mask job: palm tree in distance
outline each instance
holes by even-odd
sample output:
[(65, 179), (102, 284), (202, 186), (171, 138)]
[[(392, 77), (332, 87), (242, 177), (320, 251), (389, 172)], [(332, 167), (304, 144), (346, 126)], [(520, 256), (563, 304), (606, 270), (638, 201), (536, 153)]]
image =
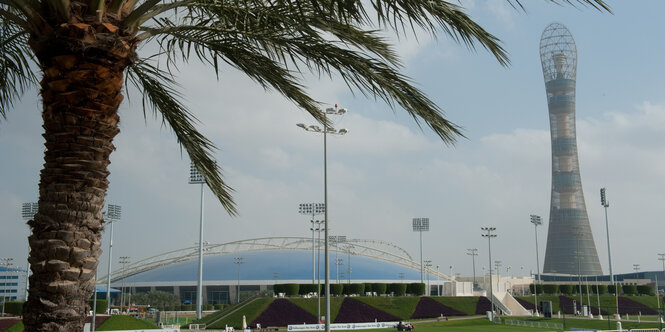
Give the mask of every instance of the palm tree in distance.
[[(498, 39), (469, 18), (461, 7), (439, 0), (171, 0), (0, 0), (0, 115), (4, 117), (15, 101), (31, 86), (40, 86), (45, 144), (45, 163), (40, 174), (39, 193), (39, 211), (29, 223), (33, 234), (29, 237), (31, 270), (29, 299), (24, 308), (25, 331), (80, 331), (94, 285), (92, 278), (97, 267), (103, 221), (101, 213), (108, 184), (109, 157), (114, 148), (112, 141), (119, 132), (118, 108), (123, 99), (124, 82), (134, 86), (143, 94), (144, 113), (149, 108), (169, 126), (228, 213), (236, 214), (230, 188), (223, 180), (212, 156), (215, 146), (197, 131), (193, 115), (180, 101), (173, 74), (177, 65), (196, 59), (209, 65), (219, 74), (224, 62), (245, 73), (264, 88), (276, 90), (320, 121), (324, 121), (317, 101), (308, 96), (297, 76), (301, 69), (327, 75), (339, 74), (351, 88), (382, 99), (392, 107), (399, 105), (418, 122), (424, 122), (446, 143), (452, 143), (462, 134), (456, 125), (446, 120), (438, 107), (400, 73), (400, 62), (390, 44), (378, 35), (380, 28), (402, 33), (407, 29), (421, 28), (435, 35), (441, 30), (454, 39), (473, 49), (478, 44), (489, 51), (504, 66), (508, 58)], [(150, 42), (159, 43), (159, 54), (138, 54), (137, 46)], [(603, 0), (562, 0), (587, 4), (601, 11), (610, 11)], [(520, 1), (508, 1), (521, 7)]]

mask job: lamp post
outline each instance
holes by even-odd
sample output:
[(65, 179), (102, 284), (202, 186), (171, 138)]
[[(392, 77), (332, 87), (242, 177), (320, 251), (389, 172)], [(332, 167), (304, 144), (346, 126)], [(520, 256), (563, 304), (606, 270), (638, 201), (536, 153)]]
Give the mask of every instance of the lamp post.
[[(28, 221), (34, 218), (35, 215), (38, 211), (38, 203), (34, 202), (28, 203), (22, 203), (22, 217), (24, 221)], [(25, 300), (27, 303), (28, 297), (29, 280), (30, 270), (30, 264), (31, 263), (27, 262), (26, 274), (25, 291)], [(31, 233), (31, 229), (29, 227), (30, 231)]]
[(310, 221), (312, 224), (311, 231), (312, 229), (312, 284), (316, 283), (315, 282), (315, 256), (314, 233), (314, 226), (313, 228), (315, 222), (319, 222), (314, 219), (316, 215), (320, 215), (325, 213), (325, 203), (300, 203), (299, 206), (299, 213), (305, 215), (311, 215)]
[(423, 261), (422, 232), (427, 231), (429, 231), (429, 218), (414, 218), (412, 219), (413, 231), (421, 233), (420, 234), (420, 264), (421, 270), (420, 268), (421, 279), (421, 283), (423, 283)]
[(122, 264), (122, 280), (121, 297), (120, 306), (121, 312), (123, 312), (124, 300), (125, 283), (126, 275), (125, 270), (126, 272), (126, 264), (130, 262), (129, 260), (130, 256), (119, 256), (120, 259), (119, 263)]
[(200, 211), (199, 244), (198, 278), (197, 287), (196, 310), (196, 315), (197, 319), (201, 319), (202, 315), (202, 302), (203, 298), (202, 293), (202, 280), (203, 258), (203, 230), (204, 208), (204, 185), (206, 181), (204, 177), (193, 162), (190, 165), (190, 171), (189, 184), (200, 184)]
[(336, 282), (339, 283), (339, 266), (344, 264), (339, 264), (339, 261), (343, 261), (343, 259), (338, 259), (339, 245), (341, 243), (345, 243), (346, 241), (346, 236), (329, 236), (329, 241), (330, 241), (334, 244), (335, 248), (335, 260), (336, 268), (335, 272), (336, 276)]
[(108, 303), (107, 308), (107, 313), (110, 313), (111, 300), (110, 296), (111, 282), (111, 277), (112, 253), (113, 231), (113, 227), (114, 221), (119, 221), (121, 217), (121, 206), (117, 205), (109, 204), (108, 203), (107, 210), (104, 214), (105, 219), (110, 226), (109, 241), (109, 253), (107, 275), (107, 280), (106, 299)]
[(437, 296), (441, 296), (440, 283), (440, 282), (439, 265), (436, 266), (437, 274)]
[[(665, 253), (659, 253), (658, 256), (661, 256), (657, 259), (660, 260), (662, 262), (663, 266), (663, 273), (665, 277)], [(658, 282), (656, 285), (656, 289), (658, 290)], [(665, 308), (665, 303), (664, 306)], [(657, 293), (658, 295), (658, 292)]]
[(312, 224), (311, 228), (312, 232), (317, 231), (317, 239), (316, 246), (317, 250), (316, 261), (317, 286), (317, 301), (318, 315), (317, 322), (320, 318), (320, 261), (320, 235), (322, 230), (321, 226), (323, 223), (323, 221), (311, 220)]
[(542, 225), (542, 220), (540, 216), (531, 214), (530, 217), (530, 222), (534, 225), (535, 243), (536, 248), (537, 270), (537, 283), (534, 282), (534, 299), (536, 311), (536, 315), (538, 315), (537, 289), (538, 284), (540, 284), (540, 280), (539, 259), (539, 251), (538, 244), (537, 227)]
[(430, 272), (429, 272), (431, 267), (433, 266), (431, 260), (425, 260), (424, 262), (425, 264), (427, 276), (427, 288), (425, 294), (425, 295), (429, 296), (430, 294), (430, 277), (429, 279)]
[(601, 204), (604, 208), (605, 214), (606, 228), (608, 251), (608, 256), (610, 277), (611, 281), (615, 287), (615, 291), (617, 314), (616, 313), (617, 320), (620, 316), (619, 313), (618, 290), (618, 286), (613, 274), (611, 254), (610, 245), (609, 225), (608, 220), (608, 214), (607, 210), (610, 205), (606, 197), (606, 188), (601, 188), (600, 191), (601, 200)]
[(639, 272), (640, 268), (640, 264), (633, 264), (633, 268), (636, 273)]
[(327, 134), (340, 135), (348, 134), (348, 129), (336, 129), (328, 126), (327, 115), (341, 115), (347, 112), (346, 108), (337, 109), (337, 104), (334, 108), (327, 108), (323, 113), (324, 117), (323, 130), (318, 126), (312, 124), (308, 127), (301, 123), (297, 124), (298, 127), (310, 132), (323, 133), (324, 141), (324, 203), (326, 207), (324, 213), (324, 243), (325, 284), (325, 332), (330, 332), (330, 297), (329, 268), (328, 231), (328, 207), (327, 172)]
[(498, 291), (502, 291), (500, 289), (500, 278), (501, 280), (500, 273), (500, 269), (502, 262), (499, 260), (495, 260), (495, 270), (497, 273), (497, 285)]
[(237, 303), (241, 302), (240, 301), (240, 265), (244, 264), (244, 258), (242, 257), (235, 257), (234, 260), (234, 264), (236, 264), (238, 268), (237, 269), (237, 294)]
[(472, 256), (473, 277), (473, 287), (475, 288), (477, 283), (476, 282), (475, 260), (475, 257), (478, 256), (478, 249), (476, 248), (469, 248), (471, 249), (467, 249), (467, 253), (465, 254)]
[[(0, 265), (4, 266), (7, 276), (9, 276), (9, 269), (12, 264), (13, 258), (0, 258)], [(4, 279), (3, 285), (2, 300), (2, 315), (4, 318), (7, 287), (7, 279)]]
[(481, 227), (481, 230), (485, 232), (482, 236), (482, 237), (486, 237), (488, 240), (489, 267), (489, 274), (490, 278), (489, 282), (490, 288), (490, 292), (491, 308), (493, 314), (494, 312), (494, 301), (492, 286), (492, 271), (491, 266), (492, 268), (491, 249), (491, 238), (493, 238), (497, 236), (496, 234), (492, 234), (492, 232), (496, 231), (496, 227)]

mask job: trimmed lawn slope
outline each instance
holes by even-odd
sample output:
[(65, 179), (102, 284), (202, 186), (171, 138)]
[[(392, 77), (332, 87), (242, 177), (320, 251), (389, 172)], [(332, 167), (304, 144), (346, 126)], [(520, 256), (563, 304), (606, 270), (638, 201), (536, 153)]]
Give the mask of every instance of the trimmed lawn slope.
[(302, 323), (313, 324), (317, 323), (317, 318), (302, 308), (286, 299), (276, 299), (270, 304), (268, 308), (249, 324), (252, 328), (256, 328), (257, 324), (261, 324), (262, 327), (275, 326), (286, 326), (290, 324), (298, 324)]
[[(465, 296), (467, 297), (431, 297), (436, 301), (453, 309), (460, 311), (469, 315), (475, 315), (479, 299), (478, 297)], [(484, 311), (482, 314), (485, 315)]]
[(97, 328), (96, 331), (103, 331), (126, 330), (141, 330), (158, 329), (158, 327), (152, 323), (135, 318), (130, 316), (118, 315), (113, 315)]
[(271, 303), (276, 299), (272, 298), (259, 298), (237, 311), (209, 326), (208, 328), (217, 329), (224, 329), (227, 325), (232, 326), (236, 329), (242, 329), (242, 318), (245, 314), (247, 322), (251, 322), (259, 316), (262, 312), (266, 310)]
[[(316, 298), (289, 298), (288, 300), (305, 310), (311, 314), (316, 317), (318, 313), (318, 307)], [(332, 297), (330, 300), (331, 321), (334, 322), (337, 315), (344, 299), (343, 297)], [(324, 298), (321, 298), (321, 316), (325, 316), (325, 307)]]
[(410, 318), (414, 319), (429, 318), (433, 318), (443, 316), (466, 316), (467, 314), (463, 312), (453, 309), (429, 297), (421, 297), (416, 308), (414, 312)]
[(411, 317), (415, 310), (420, 298), (415, 296), (403, 296), (399, 297), (360, 297), (354, 298), (357, 300), (394, 316), (404, 319)]
[(475, 314), (484, 315), (485, 315), (487, 311), (491, 311), (491, 301), (486, 297), (479, 297), (478, 300), (475, 312)]
[(334, 323), (351, 323), (372, 322), (377, 321), (381, 322), (390, 321), (399, 321), (400, 318), (375, 308), (357, 300), (347, 297), (344, 300), (337, 316), (334, 321)]

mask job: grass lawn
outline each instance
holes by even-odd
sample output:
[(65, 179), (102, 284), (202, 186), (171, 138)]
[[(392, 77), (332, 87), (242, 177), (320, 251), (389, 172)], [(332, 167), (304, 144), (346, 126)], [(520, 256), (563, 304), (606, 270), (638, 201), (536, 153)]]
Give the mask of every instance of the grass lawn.
[[(294, 297), (292, 298), (288, 298), (288, 300), (297, 305), (316, 317), (318, 312), (317, 298), (298, 298)], [(337, 315), (341, 307), (344, 297), (330, 297), (330, 311), (331, 321), (334, 322)], [(325, 316), (325, 301), (324, 297), (321, 297), (321, 316)]]
[(247, 324), (249, 324), (263, 312), (267, 309), (270, 304), (275, 300), (271, 296), (266, 298), (260, 298), (250, 303), (239, 310), (230, 315), (214, 324), (208, 327), (211, 328), (224, 329), (226, 325), (231, 326), (237, 329), (241, 329), (242, 325), (242, 316), (245, 315)]
[(353, 297), (357, 300), (378, 309), (397, 317), (404, 319), (409, 319), (413, 313), (421, 297), (409, 296), (403, 296), (401, 297)]
[(445, 305), (454, 309), (465, 313), (469, 315), (476, 315), (476, 309), (479, 298), (475, 297), (466, 296), (464, 297), (433, 297), (431, 298)]
[[(421, 323), (415, 325), (417, 332), (474, 332), (497, 331), (517, 331), (521, 332), (534, 331), (552, 331), (552, 330), (511, 326), (503, 325), (489, 322), (487, 319), (466, 319), (464, 320), (453, 320), (445, 322)], [(363, 330), (363, 332), (392, 332), (397, 331), (394, 329), (372, 329), (368, 330)]]
[(151, 322), (141, 320), (130, 316), (118, 315), (112, 316), (96, 329), (96, 331), (107, 331), (122, 330), (159, 329), (156, 325)]
[[(150, 322), (141, 320), (133, 317), (120, 315), (113, 315), (95, 330), (98, 331), (105, 331), (128, 330), (140, 330), (159, 329), (156, 325)], [(19, 332), (23, 331), (24, 327), (22, 322), (18, 322), (18, 323), (9, 328), (6, 332)]]

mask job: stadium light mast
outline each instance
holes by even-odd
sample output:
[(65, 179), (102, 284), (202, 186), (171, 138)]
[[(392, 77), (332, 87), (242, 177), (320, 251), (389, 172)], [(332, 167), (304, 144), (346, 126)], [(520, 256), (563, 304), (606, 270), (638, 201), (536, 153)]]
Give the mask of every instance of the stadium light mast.
[(540, 42), (540, 57), (545, 85), (550, 123), (552, 162), (552, 176), (550, 218), (543, 273), (578, 274), (574, 265), (569, 263), (575, 260), (574, 227), (580, 227), (581, 231), (580, 245), (583, 264), (581, 272), (585, 275), (603, 274), (593, 237), (585, 203), (580, 173), (575, 123), (577, 52), (573, 36), (563, 24), (553, 23), (544, 28)]
[(316, 275), (315, 250), (315, 236), (314, 238), (315, 226), (314, 228), (315, 223), (320, 223), (321, 221), (314, 220), (316, 215), (320, 215), (325, 213), (325, 203), (300, 203), (299, 206), (299, 213), (305, 215), (311, 216), (310, 223), (311, 221), (312, 225), (310, 229), (312, 232), (312, 284), (315, 284)]
[(421, 282), (422, 284), (424, 279), (423, 276), (423, 256), (422, 235), (423, 231), (429, 231), (429, 218), (413, 218), (412, 220), (413, 232), (420, 232), (420, 270)]
[[(38, 211), (38, 203), (34, 202), (28, 203), (22, 203), (22, 217), (24, 221), (28, 221), (34, 218), (35, 215)], [(30, 264), (31, 263), (27, 262), (26, 274), (25, 295), (25, 301), (28, 302), (29, 277), (30, 273)], [(31, 233), (31, 228), (29, 228), (29, 229)]]
[(206, 181), (204, 177), (193, 162), (190, 165), (190, 171), (189, 184), (200, 184), (200, 211), (199, 244), (198, 276), (197, 288), (196, 311), (196, 315), (197, 319), (201, 319), (202, 315), (202, 302), (203, 298), (202, 293), (202, 280), (203, 258), (203, 230), (204, 208), (204, 185)]
[(475, 261), (475, 257), (478, 256), (478, 249), (476, 248), (469, 248), (471, 249), (467, 249), (467, 253), (465, 254), (472, 256), (473, 277), (473, 287), (476, 287), (476, 276)]
[(344, 115), (348, 110), (344, 108), (337, 109), (337, 104), (335, 104), (335, 108), (328, 108), (322, 112), (324, 116), (323, 127), (324, 125), (323, 131), (318, 125), (310, 125), (309, 127), (301, 123), (295, 124), (299, 127), (310, 132), (323, 133), (324, 143), (324, 204), (326, 207), (324, 213), (324, 249), (325, 279), (325, 332), (330, 332), (330, 279), (329, 256), (328, 207), (327, 168), (327, 134), (340, 135), (344, 135), (348, 133), (348, 130), (343, 128), (338, 130), (329, 126), (327, 118), (328, 115)]
[(110, 297), (112, 265), (113, 227), (114, 222), (120, 220), (121, 216), (121, 206), (119, 205), (108, 204), (107, 209), (104, 214), (106, 221), (110, 226), (109, 243), (109, 250), (107, 282), (106, 297), (107, 303), (107, 313), (110, 314), (111, 299)]
[(237, 292), (236, 290), (237, 296), (237, 303), (240, 303), (240, 265), (244, 264), (244, 258), (242, 257), (235, 257), (234, 260), (234, 264), (236, 264), (238, 268), (237, 269)]
[[(600, 190), (601, 205), (604, 207), (606, 226), (607, 243), (608, 251), (608, 257), (610, 277), (612, 283), (615, 287), (615, 292), (617, 312), (616, 316), (618, 320), (619, 316), (620, 318), (619, 311), (619, 303), (618, 299), (619, 295), (618, 285), (615, 278), (613, 274), (611, 254), (610, 238), (609, 231), (608, 212), (608, 208), (610, 205), (606, 195), (606, 188), (602, 187)], [(665, 264), (664, 267), (665, 270)]]
[(119, 263), (122, 264), (122, 282), (121, 299), (120, 308), (121, 312), (123, 312), (124, 300), (125, 284), (126, 278), (126, 264), (129, 263), (130, 256), (120, 256), (119, 259), (120, 257)]
[(542, 220), (540, 216), (531, 214), (530, 217), (530, 222), (534, 224), (535, 240), (536, 251), (537, 267), (537, 278), (538, 284), (534, 283), (534, 299), (536, 311), (535, 309), (536, 316), (538, 314), (537, 289), (537, 285), (540, 284), (540, 280), (539, 259), (539, 253), (538, 242), (537, 227), (542, 225)]
[(491, 238), (497, 237), (497, 235), (491, 233), (497, 230), (495, 227), (481, 227), (481, 230), (485, 232), (482, 236), (487, 238), (488, 240), (489, 265), (490, 280), (489, 282), (490, 288), (490, 294), (489, 294), (491, 302), (492, 320), (494, 320), (494, 299), (492, 285), (492, 269), (491, 246)]

